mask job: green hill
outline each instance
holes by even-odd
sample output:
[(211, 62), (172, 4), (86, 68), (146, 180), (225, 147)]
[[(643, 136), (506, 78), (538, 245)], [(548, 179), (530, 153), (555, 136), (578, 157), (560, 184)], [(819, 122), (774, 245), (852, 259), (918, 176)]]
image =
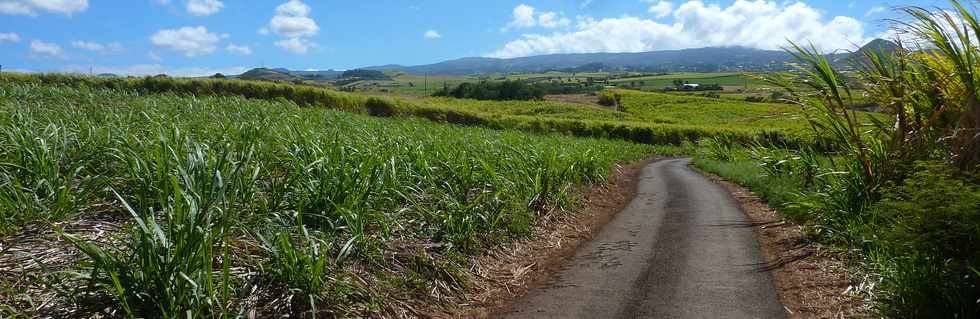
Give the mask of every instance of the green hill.
[(272, 81), (284, 81), (289, 82), (302, 81), (306, 80), (302, 77), (296, 76), (289, 73), (267, 68), (255, 68), (237, 76), (238, 79)]

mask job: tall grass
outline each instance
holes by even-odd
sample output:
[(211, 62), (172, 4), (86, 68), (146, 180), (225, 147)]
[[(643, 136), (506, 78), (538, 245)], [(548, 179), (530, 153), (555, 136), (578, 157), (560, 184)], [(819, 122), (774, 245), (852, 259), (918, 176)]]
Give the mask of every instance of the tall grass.
[[(805, 158), (813, 173), (804, 174), (816, 178), (802, 183), (789, 209), (826, 232), (825, 237), (852, 247), (859, 247), (865, 253), (867, 269), (881, 277), (875, 304), (883, 315), (898, 317), (976, 317), (980, 312), (980, 282), (974, 270), (980, 262), (980, 232), (977, 175), (980, 170), (980, 102), (978, 37), (980, 33), (974, 10), (952, 0), (950, 10), (909, 7), (900, 10), (908, 19), (898, 21), (896, 28), (903, 37), (894, 51), (859, 51), (851, 61), (854, 72), (847, 73), (837, 70), (818, 50), (793, 44), (789, 51), (799, 59), (798, 72), (792, 77), (771, 77), (770, 81), (785, 88), (807, 111), (807, 118), (815, 133), (830, 140), (836, 151), (826, 155), (827, 163)], [(882, 106), (894, 121), (883, 121), (874, 117), (863, 120), (854, 109), (859, 92)], [(765, 157), (755, 157), (759, 161), (771, 168)], [(783, 156), (777, 163), (791, 160)]]
[(455, 269), (465, 269), (464, 259), (448, 258), (478, 253), (504, 239), (525, 235), (539, 216), (573, 204), (576, 188), (603, 181), (615, 163), (635, 160), (650, 155), (652, 147), (624, 142), (445, 125), (408, 117), (379, 118), (325, 109), (301, 108), (292, 103), (219, 96), (190, 97), (166, 93), (147, 95), (130, 90), (0, 82), (0, 195), (0, 236), (24, 235), (26, 229), (49, 227), (49, 223), (109, 216), (125, 218), (130, 230), (102, 241), (83, 240), (85, 233), (64, 235), (86, 256), (69, 279), (65, 302), (86, 300), (82, 296), (102, 296), (118, 313), (136, 317), (224, 317), (252, 311), (269, 315), (295, 313), (335, 316), (376, 314), (383, 310), (377, 299), (401, 295), (405, 282), (387, 279), (422, 264), (433, 271), (415, 271), (429, 290), (465, 280)]
[(759, 141), (768, 143), (793, 146), (813, 143), (813, 137), (806, 134), (796, 117), (798, 111), (779, 104), (756, 104), (691, 97), (678, 97), (664, 94), (616, 92), (624, 99), (620, 111), (550, 102), (481, 101), (460, 99), (432, 98), (419, 101), (363, 96), (316, 87), (234, 80), (194, 79), (179, 79), (155, 77), (135, 78), (100, 78), (53, 74), (0, 74), (0, 81), (46, 85), (118, 89), (154, 94), (159, 93), (173, 93), (200, 96), (242, 96), (255, 99), (291, 101), (297, 105), (323, 107), (378, 116), (406, 115), (428, 119), (432, 121), (500, 129), (513, 129), (539, 133), (558, 133), (576, 136), (621, 139), (639, 143), (679, 145), (686, 141), (695, 142), (700, 139), (709, 137), (736, 138), (748, 143)]

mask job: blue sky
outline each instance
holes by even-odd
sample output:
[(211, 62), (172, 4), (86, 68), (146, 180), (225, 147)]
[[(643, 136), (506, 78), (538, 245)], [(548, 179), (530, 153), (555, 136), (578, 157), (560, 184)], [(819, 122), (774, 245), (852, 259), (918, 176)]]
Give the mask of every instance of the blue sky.
[(882, 20), (893, 15), (888, 8), (900, 5), (944, 5), (940, 0), (861, 1), (671, 0), (558, 0), (488, 1), (432, 0), (396, 1), (284, 0), (269, 1), (197, 0), (0, 0), (0, 62), (5, 70), (114, 73), (141, 74), (205, 75), (215, 72), (235, 73), (255, 66), (282, 67), (293, 69), (344, 69), (378, 64), (422, 64), (469, 56), (513, 57), (551, 53), (644, 51), (711, 46), (739, 45), (775, 50), (788, 39), (810, 42), (828, 50), (846, 48), (884, 33), (887, 26)]

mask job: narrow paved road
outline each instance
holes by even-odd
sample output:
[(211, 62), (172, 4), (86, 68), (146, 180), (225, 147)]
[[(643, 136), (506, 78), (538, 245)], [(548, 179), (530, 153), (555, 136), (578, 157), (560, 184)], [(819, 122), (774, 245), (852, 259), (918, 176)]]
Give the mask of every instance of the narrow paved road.
[(581, 247), (574, 257), (543, 287), (533, 289), (499, 317), (504, 318), (784, 318), (785, 314), (765, 266), (755, 234), (748, 219), (728, 192), (705, 177), (688, 168), (689, 159), (676, 159), (657, 162), (644, 168), (638, 186), (638, 196), (603, 229), (595, 239)]

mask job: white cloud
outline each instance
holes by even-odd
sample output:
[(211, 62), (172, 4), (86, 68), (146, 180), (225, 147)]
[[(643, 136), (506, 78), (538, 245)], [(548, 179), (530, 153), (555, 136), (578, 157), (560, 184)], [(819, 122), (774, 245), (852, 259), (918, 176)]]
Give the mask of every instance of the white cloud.
[(83, 41), (72, 41), (70, 46), (80, 49), (101, 53), (113, 53), (122, 51), (123, 49), (122, 45), (118, 42), (112, 42), (107, 44), (103, 44), (95, 42)]
[(878, 6), (871, 8), (865, 15), (865, 17), (870, 17), (868, 16), (874, 15), (885, 11), (887, 10), (883, 7)]
[(312, 36), (318, 34), (319, 27), (313, 19), (303, 16), (277, 16), (272, 17), (269, 27), (273, 33), (286, 37), (293, 37)]
[(93, 72), (97, 74), (108, 73), (126, 76), (148, 76), (160, 74), (166, 74), (171, 76), (184, 77), (196, 77), (209, 76), (217, 73), (221, 73), (227, 75), (234, 75), (243, 73), (249, 69), (241, 66), (237, 66), (222, 68), (196, 67), (175, 67), (156, 64), (142, 64), (122, 67), (106, 66), (71, 65), (62, 69), (63, 72), (82, 73), (86, 73)]
[(310, 13), (311, 9), (310, 7), (301, 1), (297, 0), (292, 0), (278, 6), (277, 5), (276, 12), (277, 15), (294, 16), (306, 16)]
[(292, 0), (277, 7), (275, 16), (271, 19), (268, 29), (275, 34), (286, 37), (293, 37), (312, 36), (318, 34), (319, 28), (315, 21), (307, 16), (311, 10), (309, 6), (302, 2), (297, 0)]
[(20, 38), (18, 34), (14, 33), (10, 32), (12, 33), (0, 33), (0, 43), (8, 42), (15, 43), (19, 42)]
[(674, 12), (675, 23), (671, 24), (660, 23), (654, 20), (627, 16), (597, 20), (589, 17), (579, 17), (576, 30), (545, 35), (535, 34), (522, 35), (520, 39), (512, 41), (486, 56), (504, 58), (557, 53), (612, 52), (636, 52), (716, 46), (742, 46), (764, 49), (779, 49), (787, 44), (786, 39), (802, 43), (812, 43), (822, 50), (851, 48), (853, 43), (866, 43), (863, 24), (852, 17), (839, 16), (831, 18), (824, 17), (820, 11), (801, 2), (786, 4), (780, 2), (761, 0), (754, 1), (737, 0), (729, 6), (707, 5), (700, 1), (689, 1), (679, 6)]
[(59, 13), (69, 16), (76, 12), (81, 12), (87, 10), (88, 6), (88, 0), (0, 0), (0, 14), (36, 16), (40, 11)]
[(216, 50), (216, 45), (220, 40), (218, 35), (211, 33), (202, 25), (197, 27), (183, 27), (179, 29), (170, 29), (160, 30), (151, 37), (151, 42), (156, 46), (182, 52), (188, 57), (192, 57), (210, 54)]
[(37, 55), (58, 58), (65, 58), (62, 48), (58, 45), (54, 43), (50, 43), (39, 40), (32, 40), (30, 44), (30, 48), (32, 52)]
[(315, 21), (308, 16), (311, 11), (311, 7), (299, 0), (291, 0), (278, 6), (273, 17), (270, 21), (268, 27), (261, 27), (258, 32), (263, 35), (273, 33), (284, 38), (274, 42), (275, 45), (288, 51), (301, 54), (305, 54), (309, 48), (315, 46), (315, 44), (303, 38), (317, 35), (319, 31), (319, 27)]
[[(648, 12), (653, 13), (657, 18), (661, 18), (665, 17), (669, 15), (673, 12), (673, 4), (668, 1), (658, 1), (648, 9)], [(655, 0), (647, 0), (647, 2), (652, 2)]]
[(303, 54), (307, 53), (309, 49), (317, 45), (301, 38), (288, 38), (273, 42), (275, 45), (285, 50), (295, 53), (299, 54)]
[(525, 4), (521, 4), (513, 9), (512, 16), (512, 20), (507, 25), (504, 29), (505, 30), (517, 28), (525, 28), (532, 27), (536, 25), (536, 19), (534, 18), (535, 8)]
[(570, 25), (571, 21), (559, 13), (551, 12), (542, 12), (538, 14), (534, 7), (525, 4), (521, 4), (513, 9), (511, 21), (500, 30), (505, 31), (514, 29), (535, 27), (552, 28), (564, 27)]
[(424, 38), (429, 39), (437, 39), (442, 37), (442, 36), (438, 31), (434, 30), (428, 30), (423, 34)]
[(188, 0), (186, 8), (187, 12), (193, 15), (200, 16), (205, 16), (214, 14), (220, 11), (225, 5), (219, 0)]
[(251, 55), (252, 53), (251, 49), (247, 46), (240, 46), (233, 44), (229, 44), (225, 49), (229, 52), (235, 54), (245, 56)]
[(553, 28), (564, 27), (570, 25), (571, 21), (565, 17), (561, 16), (554, 12), (546, 12), (541, 14), (538, 18), (538, 25), (545, 28)]

